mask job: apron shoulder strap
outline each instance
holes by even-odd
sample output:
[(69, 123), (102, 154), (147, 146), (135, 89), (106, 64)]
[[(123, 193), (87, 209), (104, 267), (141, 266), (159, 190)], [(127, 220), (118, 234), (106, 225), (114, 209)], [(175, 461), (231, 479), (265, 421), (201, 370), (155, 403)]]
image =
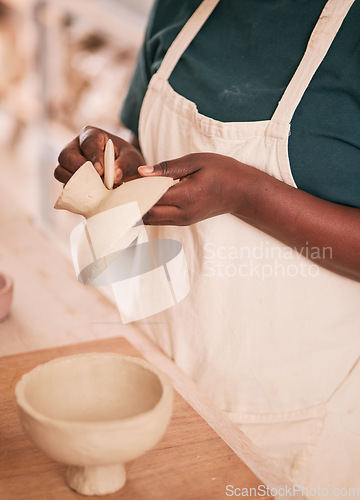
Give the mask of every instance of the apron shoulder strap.
[(177, 36), (166, 53), (157, 74), (162, 79), (167, 80), (170, 76), (172, 72), (182, 55), (200, 30), (213, 11), (220, 0), (204, 0), (195, 11), (186, 23)]
[(304, 93), (316, 71), (324, 58), (354, 1), (355, 0), (328, 0), (312, 33), (303, 57), (287, 88), (286, 89), (272, 117), (271, 121), (285, 123), (289, 124), (298, 105)]

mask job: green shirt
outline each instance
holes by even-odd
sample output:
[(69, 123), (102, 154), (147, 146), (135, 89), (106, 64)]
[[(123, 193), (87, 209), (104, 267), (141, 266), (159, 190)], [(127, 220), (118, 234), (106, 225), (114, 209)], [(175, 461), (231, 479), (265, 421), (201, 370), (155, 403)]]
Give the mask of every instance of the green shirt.
[[(200, 113), (223, 122), (244, 122), (270, 119), (283, 93), (301, 60), (311, 33), (325, 4), (326, 0), (221, 0), (218, 5), (181, 58), (168, 81), (175, 91), (195, 103)], [(330, 201), (360, 208), (360, 1), (356, 0), (350, 10), (328, 52), (312, 80), (293, 116), (289, 141), (289, 157), (293, 176), (298, 188)], [(122, 122), (137, 135), (140, 108), (151, 76), (157, 71), (165, 54), (178, 32), (202, 0), (156, 0), (150, 17), (145, 39), (121, 114)]]

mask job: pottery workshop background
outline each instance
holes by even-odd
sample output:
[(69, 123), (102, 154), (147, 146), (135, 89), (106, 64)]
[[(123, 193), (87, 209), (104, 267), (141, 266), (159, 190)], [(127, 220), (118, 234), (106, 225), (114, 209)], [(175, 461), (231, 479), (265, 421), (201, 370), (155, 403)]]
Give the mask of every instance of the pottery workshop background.
[(72, 214), (61, 213), (61, 218), (53, 206), (62, 186), (52, 177), (59, 152), (84, 125), (90, 124), (127, 137), (118, 120), (118, 111), (124, 98), (143, 36), (152, 0), (8, 0), (0, 2), (0, 165), (2, 178), (12, 191), (12, 196), (43, 230), (51, 234), (68, 250), (68, 235), (74, 224)]

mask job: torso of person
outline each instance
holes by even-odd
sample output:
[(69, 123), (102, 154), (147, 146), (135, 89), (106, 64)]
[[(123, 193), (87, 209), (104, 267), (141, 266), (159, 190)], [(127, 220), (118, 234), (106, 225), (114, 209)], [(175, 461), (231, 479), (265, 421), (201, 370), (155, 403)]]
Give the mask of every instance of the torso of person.
[[(170, 9), (177, 3), (163, 0), (155, 6), (147, 37), (122, 114), (123, 122), (136, 132), (139, 113), (139, 140), (146, 162), (150, 164), (196, 152), (204, 151), (227, 155), (263, 171), (292, 186), (303, 189), (330, 201), (359, 207), (360, 179), (359, 88), (351, 75), (360, 71), (356, 46), (359, 42), (359, 1), (335, 0), (323, 1), (236, 2), (231, 0), (178, 3), (175, 11)], [(340, 456), (334, 436), (337, 421), (342, 420), (341, 442), (347, 457), (358, 463), (360, 446), (350, 431), (359, 419), (360, 284), (317, 266), (315, 259), (332, 248), (313, 248), (310, 243), (295, 251), (235, 217), (225, 214), (188, 227), (154, 227), (149, 231), (152, 237), (178, 239), (183, 243), (190, 274), (190, 292), (186, 299), (172, 308), (151, 318), (141, 325), (175, 362), (195, 380), (202, 390), (293, 478), (303, 477), (310, 483), (328, 475), (336, 486), (358, 480), (357, 471), (343, 471), (331, 453)], [(162, 8), (174, 16), (168, 29), (162, 25)], [(174, 42), (174, 37), (188, 18), (190, 5), (195, 11)], [(308, 466), (316, 456), (321, 470)], [(147, 71), (152, 80), (141, 87)], [(262, 48), (264, 53), (258, 68), (256, 60)], [(281, 13), (290, 25), (285, 26)], [(338, 416), (332, 421), (328, 413)], [(250, 16), (250, 2), (254, 7)]]
[[(169, 78), (169, 83), (175, 91), (196, 104), (199, 113), (222, 122), (250, 122), (270, 119), (283, 93), (303, 56), (308, 40), (325, 4), (326, 0), (292, 0), (264, 2), (260, 0), (225, 0), (216, 7), (216, 15), (210, 17), (181, 57)], [(289, 143), (289, 155), (292, 174), (298, 188), (327, 200), (360, 208), (360, 66), (360, 29), (360, 4), (355, 2), (322, 63), (314, 75), (292, 119)], [(157, 70), (175, 37), (193, 12), (200, 4), (201, 0), (185, 0), (181, 2), (162, 0), (156, 2), (130, 90), (122, 110), (122, 121), (138, 136), (138, 118), (142, 101), (150, 79)]]

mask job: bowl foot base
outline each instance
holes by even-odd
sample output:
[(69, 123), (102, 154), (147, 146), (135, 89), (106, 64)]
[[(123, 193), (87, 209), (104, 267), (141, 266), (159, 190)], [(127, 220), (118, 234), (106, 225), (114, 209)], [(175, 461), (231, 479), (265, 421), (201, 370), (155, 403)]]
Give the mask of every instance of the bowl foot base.
[(123, 464), (114, 464), (116, 465), (83, 467), (75, 466), (69, 466), (67, 470), (66, 479), (68, 485), (77, 492), (84, 495), (103, 495), (112, 493), (123, 487), (126, 481), (126, 472)]

